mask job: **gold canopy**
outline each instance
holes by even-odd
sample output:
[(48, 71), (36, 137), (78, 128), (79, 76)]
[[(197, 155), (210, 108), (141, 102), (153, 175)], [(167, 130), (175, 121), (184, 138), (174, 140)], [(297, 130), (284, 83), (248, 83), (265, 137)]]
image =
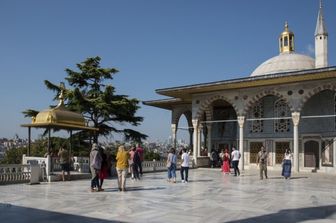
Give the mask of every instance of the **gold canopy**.
[(97, 131), (100, 129), (87, 126), (84, 118), (82, 114), (67, 110), (64, 105), (64, 87), (65, 86), (61, 85), (61, 93), (59, 97), (60, 100), (58, 105), (54, 108), (44, 110), (40, 112), (34, 117), (32, 119), (32, 123), (28, 124), (20, 125), (23, 127), (47, 128), (56, 128), (72, 130), (88, 130)]

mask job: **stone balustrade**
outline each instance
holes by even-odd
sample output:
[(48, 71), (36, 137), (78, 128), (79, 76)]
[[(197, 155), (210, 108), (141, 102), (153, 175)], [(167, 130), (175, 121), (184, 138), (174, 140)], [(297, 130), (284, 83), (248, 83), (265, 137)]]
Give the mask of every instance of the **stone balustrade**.
[[(37, 181), (42, 180), (49, 176), (47, 171), (49, 168), (51, 162), (54, 171), (61, 170), (59, 163), (55, 157), (50, 163), (50, 158), (32, 157), (23, 156), (23, 164), (0, 164), (0, 185), (3, 184), (26, 183), (28, 182), (32, 183), (32, 170), (33, 166), (38, 168), (33, 172), (37, 174)], [(144, 161), (142, 164), (143, 172), (147, 172), (166, 171), (167, 169), (166, 165), (166, 161)], [(74, 165), (76, 171), (84, 173), (89, 173), (89, 167), (88, 158), (75, 160), (81, 162), (75, 162)], [(112, 162), (111, 172), (114, 177), (116, 175), (115, 166), (115, 162)], [(190, 169), (195, 167), (192, 157), (189, 164)], [(181, 166), (178, 164), (177, 169)], [(33, 180), (35, 184), (36, 180)]]
[(24, 164), (26, 165), (20, 164), (1, 164), (0, 167), (0, 184), (7, 184), (22, 183), (26, 183), (30, 181), (31, 173), (31, 168), (29, 164)]
[(166, 163), (165, 161), (143, 161), (142, 164), (143, 172), (149, 172), (167, 170)]

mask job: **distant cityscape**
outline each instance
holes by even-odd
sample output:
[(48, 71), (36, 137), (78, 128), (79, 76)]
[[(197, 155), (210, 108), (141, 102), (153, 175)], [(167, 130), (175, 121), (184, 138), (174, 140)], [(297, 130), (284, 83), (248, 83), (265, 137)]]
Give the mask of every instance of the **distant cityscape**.
[[(18, 136), (19, 135), (14, 135), (14, 137), (12, 138), (0, 138), (0, 161), (4, 158), (6, 151), (12, 149), (20, 148), (24, 147), (24, 148), (28, 147), (28, 139), (23, 139)], [(167, 139), (162, 142), (158, 140), (154, 142), (146, 141), (143, 142), (143, 146), (149, 151), (152, 151), (159, 154), (164, 157), (169, 149), (171, 146), (172, 148), (173, 142), (171, 137), (170, 135)], [(177, 142), (177, 147), (187, 147), (190, 145), (183, 139), (178, 139)], [(117, 142), (109, 143), (101, 143), (105, 146), (112, 146), (117, 143), (123, 143), (120, 141), (115, 141)], [(34, 140), (32, 140), (33, 144)]]

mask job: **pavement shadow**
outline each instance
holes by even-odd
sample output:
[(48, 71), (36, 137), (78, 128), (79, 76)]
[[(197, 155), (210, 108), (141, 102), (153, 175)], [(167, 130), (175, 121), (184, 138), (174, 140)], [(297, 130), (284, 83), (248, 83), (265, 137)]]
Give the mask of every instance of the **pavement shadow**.
[(127, 191), (140, 191), (155, 190), (162, 190), (167, 188), (165, 187), (126, 187)]
[(4, 203), (0, 203), (0, 210), (1, 222), (20, 223), (26, 222), (43, 223), (51, 222), (54, 223), (58, 222), (65, 223), (109, 223), (120, 222), (122, 221), (106, 220), (69, 214), (50, 211), (43, 210), (32, 208), (21, 207), (9, 204)]
[[(299, 177), (291, 177), (288, 179), (287, 180), (304, 179), (308, 178), (309, 177), (300, 176), (302, 177), (297, 176)], [(268, 179), (282, 179), (286, 180), (283, 176), (278, 176), (280, 177), (268, 177)]]
[[(129, 191), (138, 191), (155, 190), (162, 190), (167, 188), (165, 187), (146, 187), (140, 186), (134, 187), (130, 186), (126, 186), (126, 190)], [(117, 188), (104, 188), (104, 192), (119, 192), (119, 189)]]
[(212, 182), (213, 180), (208, 179), (204, 179), (202, 180), (188, 180), (189, 183), (194, 182)]
[(304, 208), (292, 209), (285, 209), (280, 211), (276, 213), (260, 216), (243, 219), (236, 220), (232, 221), (224, 221), (227, 223), (258, 223), (262, 222), (283, 223), (283, 222), (290, 223), (295, 223), (299, 222), (312, 220), (331, 219), (336, 221), (336, 205), (331, 205), (327, 206), (324, 206)]

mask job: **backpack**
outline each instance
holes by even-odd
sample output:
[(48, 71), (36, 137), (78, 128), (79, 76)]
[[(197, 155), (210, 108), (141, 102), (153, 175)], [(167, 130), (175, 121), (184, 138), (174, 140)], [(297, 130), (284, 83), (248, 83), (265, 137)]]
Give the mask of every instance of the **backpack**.
[(134, 154), (133, 158), (133, 162), (136, 163), (140, 163), (141, 162), (139, 153), (136, 151)]

